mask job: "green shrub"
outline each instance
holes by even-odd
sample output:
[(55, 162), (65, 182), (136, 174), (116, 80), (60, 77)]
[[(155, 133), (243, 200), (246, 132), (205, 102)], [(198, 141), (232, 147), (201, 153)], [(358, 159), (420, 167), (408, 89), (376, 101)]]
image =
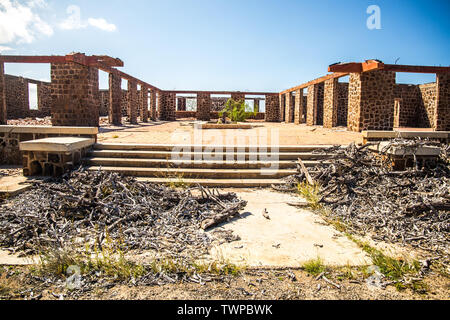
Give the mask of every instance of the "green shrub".
[(223, 122), (227, 116), (234, 123), (238, 122), (242, 122), (246, 121), (249, 117), (256, 115), (256, 112), (247, 112), (246, 110), (247, 104), (246, 106), (245, 100), (238, 101), (232, 100), (234, 99), (229, 99), (226, 104), (224, 109), (220, 112), (219, 111), (219, 115), (222, 119)]

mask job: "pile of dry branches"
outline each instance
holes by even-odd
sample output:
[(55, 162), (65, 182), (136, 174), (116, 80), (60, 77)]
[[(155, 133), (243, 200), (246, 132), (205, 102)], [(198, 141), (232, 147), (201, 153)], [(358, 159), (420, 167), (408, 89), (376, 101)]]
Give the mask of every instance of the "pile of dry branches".
[(117, 242), (127, 250), (142, 250), (153, 249), (168, 256), (183, 256), (193, 255), (198, 256), (206, 252), (215, 238), (232, 241), (234, 236), (220, 232), (221, 237), (203, 231), (238, 214), (247, 202), (239, 200), (234, 193), (221, 194), (199, 187), (179, 191), (165, 186), (138, 182), (133, 179), (99, 171), (93, 173), (80, 169), (59, 180), (50, 180), (36, 184), (31, 190), (7, 201), (0, 206), (0, 247), (32, 254), (45, 247), (60, 248), (71, 243), (94, 246), (101, 246), (107, 238)]
[[(296, 187), (299, 182), (307, 181), (308, 174), (320, 187), (319, 203), (323, 204), (334, 218), (346, 224), (351, 231), (360, 234), (368, 234), (377, 240), (406, 243), (418, 248), (424, 249), (436, 255), (448, 255), (450, 223), (450, 166), (448, 160), (448, 145), (442, 147), (442, 159), (436, 166), (430, 167), (426, 165), (420, 168), (415, 167), (403, 172), (395, 172), (389, 169), (385, 162), (368, 149), (368, 145), (360, 148), (353, 144), (345, 148), (337, 147), (323, 151), (335, 155), (308, 172), (299, 167), (299, 174), (288, 178), (285, 189)], [(390, 146), (403, 147), (412, 150), (425, 145), (437, 145), (426, 141), (403, 140), (399, 139), (391, 141)]]

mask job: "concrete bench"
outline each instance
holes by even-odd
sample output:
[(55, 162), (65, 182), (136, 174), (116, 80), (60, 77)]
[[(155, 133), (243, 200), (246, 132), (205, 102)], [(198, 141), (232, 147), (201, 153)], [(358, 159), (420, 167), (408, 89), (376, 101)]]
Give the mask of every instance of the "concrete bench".
[(22, 163), (22, 153), (19, 149), (19, 145), (21, 142), (41, 139), (55, 137), (75, 137), (92, 138), (96, 140), (99, 129), (96, 127), (69, 127), (47, 126), (22, 126), (0, 125), (0, 164), (19, 165)]
[(23, 172), (24, 176), (44, 175), (60, 176), (66, 172), (72, 170), (75, 165), (79, 164), (81, 160), (85, 155), (88, 149), (95, 144), (95, 138), (66, 137), (55, 137), (22, 142), (20, 144), (20, 149), (23, 154)]
[(450, 131), (401, 131), (395, 130), (397, 131), (364, 131), (362, 132), (364, 144), (373, 141), (380, 141), (398, 138), (411, 139), (417, 138), (435, 140), (439, 140), (444, 142), (448, 142), (450, 137)]
[(407, 167), (412, 167), (414, 164), (414, 155), (418, 161), (421, 162), (427, 161), (436, 162), (439, 157), (441, 153), (441, 149), (439, 147), (429, 146), (422, 146), (415, 148), (411, 148), (399, 146), (389, 146), (390, 142), (386, 141), (382, 141), (376, 145), (369, 146), (369, 150), (371, 150), (381, 155), (389, 158), (392, 162), (393, 168), (400, 171), (403, 170)]

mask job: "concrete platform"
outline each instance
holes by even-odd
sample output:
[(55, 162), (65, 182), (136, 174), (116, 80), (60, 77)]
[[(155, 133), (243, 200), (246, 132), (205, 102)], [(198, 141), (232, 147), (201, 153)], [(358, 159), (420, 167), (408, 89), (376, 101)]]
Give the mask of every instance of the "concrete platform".
[(173, 178), (156, 178), (140, 177), (135, 180), (142, 182), (147, 182), (161, 184), (178, 184), (182, 183), (188, 185), (195, 185), (199, 184), (205, 187), (224, 188), (258, 188), (269, 187), (273, 185), (277, 185), (282, 184), (282, 180), (278, 179), (197, 179), (193, 179), (185, 178), (181, 179)]
[(52, 138), (48, 138), (29, 141), (23, 142), (20, 143), (20, 150), (23, 151), (48, 152), (54, 152), (59, 153), (70, 152), (91, 146), (91, 145), (95, 144), (95, 139), (91, 138), (64, 137), (54, 137)]
[(441, 152), (441, 148), (437, 147), (429, 146), (423, 146), (416, 148), (418, 149), (413, 149), (405, 147), (389, 146), (390, 142), (380, 142), (379, 144), (375, 145), (369, 147), (370, 150), (380, 153), (384, 153), (393, 156), (399, 157), (412, 156), (415, 154), (416, 156), (435, 157), (439, 157)]
[[(245, 265), (249, 267), (288, 267), (297, 268), (302, 266), (304, 262), (319, 257), (328, 265), (341, 266), (350, 265), (355, 266), (372, 264), (371, 260), (358, 246), (332, 227), (325, 224), (320, 217), (309, 211), (290, 206), (286, 203), (299, 201), (299, 198), (291, 195), (268, 190), (237, 191), (237, 196), (249, 202), (241, 218), (222, 225), (225, 230), (231, 230), (242, 238), (238, 241), (214, 247), (210, 256), (215, 259), (222, 259), (237, 264)], [(267, 220), (262, 213), (266, 208), (271, 219)]]
[(0, 195), (7, 196), (14, 196), (19, 194), (31, 188), (31, 184), (27, 183), (28, 179), (26, 177), (22, 176), (7, 176), (3, 177), (0, 177)]

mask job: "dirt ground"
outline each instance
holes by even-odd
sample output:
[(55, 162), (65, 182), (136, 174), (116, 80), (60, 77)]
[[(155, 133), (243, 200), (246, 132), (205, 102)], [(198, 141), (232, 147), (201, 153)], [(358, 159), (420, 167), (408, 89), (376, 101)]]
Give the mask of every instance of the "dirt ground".
[(248, 270), (237, 276), (228, 276), (223, 279), (202, 284), (183, 282), (161, 285), (146, 285), (120, 284), (102, 279), (98, 279), (97, 283), (88, 289), (69, 291), (65, 289), (61, 289), (61, 285), (46, 284), (33, 275), (23, 267), (10, 267), (8, 272), (11, 276), (5, 277), (6, 270), (0, 266), (0, 300), (4, 299), (11, 300), (19, 299), (36, 300), (200, 300), (446, 300), (450, 299), (449, 293), (450, 283), (447, 279), (435, 274), (425, 278), (424, 282), (429, 289), (425, 292), (413, 292), (410, 288), (400, 291), (392, 286), (381, 288), (369, 286), (361, 275), (356, 272), (354, 279), (342, 279), (343, 272), (332, 270), (326, 274), (327, 278), (332, 284), (323, 279), (319, 279), (302, 270)]
[(344, 127), (329, 129), (317, 126), (312, 126), (278, 123), (252, 122), (256, 128), (246, 130), (230, 129), (216, 129), (202, 130), (203, 133), (195, 132), (190, 120), (183, 121), (181, 120), (175, 122), (166, 122), (142, 123), (136, 126), (126, 125), (119, 127), (106, 125), (101, 127), (98, 137), (98, 141), (102, 143), (123, 143), (152, 144), (209, 144), (228, 145), (232, 144), (239, 145), (269, 145), (273, 144), (278, 145), (309, 145), (314, 144), (329, 145), (342, 144), (346, 145), (353, 142), (362, 143), (362, 136), (360, 133), (350, 132)]

